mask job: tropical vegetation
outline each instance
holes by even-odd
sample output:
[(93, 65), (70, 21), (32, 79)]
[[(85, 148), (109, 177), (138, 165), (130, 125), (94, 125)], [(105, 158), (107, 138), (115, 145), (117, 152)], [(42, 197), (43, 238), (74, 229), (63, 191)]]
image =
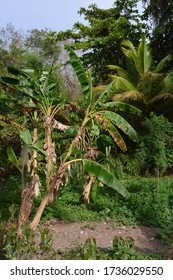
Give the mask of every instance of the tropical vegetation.
[[(169, 34), (168, 25), (172, 16), (171, 1), (167, 1), (167, 6), (161, 1), (144, 1), (144, 10), (140, 15), (137, 8), (138, 1), (124, 0), (114, 2), (113, 7), (107, 10), (101, 9), (92, 3), (88, 8), (80, 8), (79, 14), (84, 17), (88, 24), (75, 23), (72, 30), (57, 32), (49, 30), (31, 30), (25, 38), (10, 24), (0, 30), (0, 211), (1, 215), (0, 230), (0, 256), (10, 259), (32, 258), (32, 254), (44, 259), (49, 258), (53, 259), (72, 258), (87, 259), (141, 259), (163, 258), (166, 256), (141, 254), (135, 251), (133, 242), (114, 238), (113, 249), (103, 253), (96, 246), (95, 239), (87, 240), (81, 249), (61, 256), (51, 248), (51, 239), (48, 232), (40, 225), (51, 218), (61, 219), (66, 222), (111, 220), (117, 225), (139, 225), (152, 226), (161, 228), (160, 237), (170, 244), (172, 240), (172, 202), (173, 134), (172, 113), (173, 85), (172, 50), (170, 39), (166, 52), (156, 52), (156, 41), (160, 49), (165, 43), (164, 38)], [(39, 229), (42, 238), (39, 244), (35, 243), (35, 233)], [(148, 24), (149, 20), (153, 22), (153, 28)], [(26, 249), (24, 253), (23, 243)], [(173, 258), (170, 252), (169, 258)]]

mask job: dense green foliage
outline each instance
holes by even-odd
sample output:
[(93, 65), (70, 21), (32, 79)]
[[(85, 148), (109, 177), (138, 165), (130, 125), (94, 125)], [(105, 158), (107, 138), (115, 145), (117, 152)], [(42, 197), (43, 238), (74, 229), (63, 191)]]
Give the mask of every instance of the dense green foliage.
[[(87, 205), (83, 204), (81, 192), (83, 186), (80, 178), (74, 180), (74, 177), (70, 179), (67, 187), (60, 190), (58, 199), (55, 204), (46, 208), (42, 222), (51, 219), (56, 218), (64, 220), (65, 222), (90, 221), (94, 222), (101, 221), (112, 221), (116, 227), (121, 226), (141, 225), (158, 227), (164, 229), (160, 233), (160, 237), (167, 242), (171, 242), (171, 232), (168, 227), (173, 223), (173, 215), (172, 211), (173, 201), (173, 193), (172, 195), (173, 182), (172, 178), (166, 177), (161, 179), (159, 193), (156, 193), (155, 186), (155, 179), (153, 178), (128, 177), (123, 179), (123, 183), (127, 188), (131, 194), (129, 198), (125, 200), (107, 187), (106, 191), (100, 188), (96, 201)], [(6, 224), (10, 218), (10, 231), (6, 241), (9, 246), (6, 249), (7, 258), (31, 258), (32, 253), (36, 256), (41, 253), (40, 258), (52, 257), (70, 259), (81, 259), (84, 257), (80, 248), (73, 251), (68, 255), (64, 253), (58, 256), (57, 252), (51, 251), (50, 242), (50, 238), (46, 232), (43, 232), (44, 242), (40, 243), (41, 246), (36, 247), (32, 232), (25, 228), (26, 240), (18, 240), (20, 244), (15, 243), (17, 238), (15, 232), (16, 228), (14, 223), (15, 219), (11, 218), (11, 211), (15, 214), (14, 207), (9, 208), (11, 197), (13, 197), (13, 201), (16, 210), (19, 209), (20, 204), (16, 181), (12, 176), (8, 181), (8, 189), (9, 195), (7, 200), (2, 199), (0, 204), (3, 221), (6, 217)], [(162, 258), (162, 256), (142, 254), (138, 252), (135, 252), (132, 241), (124, 240), (120, 238), (116, 242), (117, 249), (113, 248), (105, 252), (97, 251), (97, 257), (92, 254), (91, 259), (97, 258), (98, 259), (143, 259)], [(2, 189), (4, 198), (6, 195), (6, 188)], [(28, 249), (23, 251), (23, 244), (25, 243)], [(37, 205), (41, 198), (37, 198), (34, 203)], [(28, 250), (30, 245), (33, 250)]]
[[(114, 75), (110, 75), (113, 80), (113, 85), (114, 91), (112, 91), (112, 96), (109, 97), (116, 101), (120, 100), (128, 102), (140, 107), (143, 111), (143, 114), (146, 114), (151, 111), (155, 111), (161, 114), (164, 108), (163, 114), (167, 115), (166, 114), (165, 110), (170, 102), (171, 106), (173, 97), (172, 93), (173, 81), (173, 72), (169, 70), (169, 73), (165, 72), (164, 69), (165, 65), (172, 60), (172, 56), (168, 55), (165, 57), (156, 65), (151, 54), (149, 47), (146, 41), (146, 37), (147, 36), (143, 35), (137, 49), (130, 40), (123, 40), (121, 43), (121, 48), (123, 53), (131, 63), (131, 67), (132, 71), (127, 71), (117, 65), (109, 65), (108, 67), (113, 71)], [(159, 103), (162, 110), (159, 111)]]
[(156, 62), (157, 62), (162, 59), (162, 54), (166, 55), (172, 53), (173, 49), (173, 39), (172, 35), (173, 23), (173, 4), (172, 0), (161, 0), (157, 1), (151, 0), (150, 1), (146, 0), (142, 0), (142, 2), (146, 4), (145, 7), (143, 14), (143, 18), (150, 21), (152, 27), (150, 31), (151, 37), (151, 42), (152, 54)]
[[(35, 240), (35, 230), (42, 216), (41, 224), (52, 218), (61, 219), (66, 222), (83, 221), (111, 221), (115, 226), (127, 226), (140, 225), (162, 228), (158, 236), (168, 243), (172, 243), (173, 205), (173, 183), (171, 174), (173, 169), (173, 131), (172, 102), (173, 96), (172, 47), (172, 1), (141, 1), (146, 4), (142, 16), (138, 13), (136, 0), (115, 0), (112, 8), (105, 10), (92, 4), (87, 8), (80, 8), (79, 14), (85, 18), (87, 25), (76, 22), (71, 30), (57, 33), (49, 30), (30, 30), (26, 36), (19, 32), (10, 24), (0, 30), (0, 217), (0, 257), (8, 259), (24, 259), (28, 258), (55, 259), (160, 259), (165, 256), (141, 254), (135, 251), (133, 241), (114, 237), (113, 248), (104, 252), (98, 249), (94, 238), (86, 241), (82, 248), (78, 248), (68, 254), (54, 251), (51, 246), (51, 238), (45, 228), (39, 227), (40, 240)], [(149, 29), (148, 20), (153, 23), (153, 27)], [(82, 57), (78, 57), (78, 50)], [(64, 48), (70, 52), (65, 52)]]
[[(65, 189), (62, 185), (60, 190), (58, 199), (56, 200), (55, 204), (47, 206), (43, 215), (42, 222), (54, 218), (62, 219), (67, 222), (78, 221), (99, 221), (107, 220), (114, 221), (115, 225), (145, 225), (149, 226), (164, 227), (166, 225), (172, 224), (173, 220), (172, 210), (173, 200), (172, 187), (173, 185), (171, 177), (160, 178), (160, 182), (159, 193), (156, 192), (156, 183), (155, 178), (128, 177), (123, 179), (122, 182), (127, 188), (131, 195), (125, 200), (118, 194), (116, 194), (112, 189), (99, 187), (97, 199), (89, 204), (83, 204), (82, 195), (82, 190), (85, 179), (84, 177), (82, 182), (76, 175), (76, 181), (74, 177), (70, 178), (69, 182)], [(12, 198), (13, 196), (13, 203), (15, 204), (16, 212), (19, 211), (20, 203), (20, 194), (17, 186), (18, 178), (10, 177), (7, 184), (2, 190), (3, 196), (1, 196), (1, 209), (2, 218), (7, 221), (10, 216), (10, 213), (8, 209), (11, 204)], [(40, 203), (41, 197), (35, 198), (35, 202), (36, 207)], [(7, 186), (9, 195), (7, 197)], [(2, 198), (6, 196), (6, 200)], [(15, 213), (16, 216), (19, 213)]]
[(120, 42), (125, 38), (129, 39), (133, 38), (134, 44), (137, 44), (141, 33), (145, 25), (142, 21), (137, 9), (137, 1), (122, 0), (124, 1), (114, 1), (114, 4), (112, 8), (105, 10), (101, 9), (94, 4), (91, 4), (88, 9), (84, 8), (80, 8), (79, 14), (88, 22), (87, 25), (78, 22), (74, 24), (73, 29), (63, 32), (59, 32), (57, 36), (58, 40), (64, 40), (69, 39), (69, 43), (65, 43), (68, 50), (72, 48), (76, 50), (83, 50), (82, 60), (86, 68), (91, 68), (92, 70), (94, 79), (96, 84), (101, 83), (105, 84), (105, 82), (108, 78), (107, 73), (108, 75), (107, 65), (114, 63), (123, 66), (124, 62), (120, 48)]

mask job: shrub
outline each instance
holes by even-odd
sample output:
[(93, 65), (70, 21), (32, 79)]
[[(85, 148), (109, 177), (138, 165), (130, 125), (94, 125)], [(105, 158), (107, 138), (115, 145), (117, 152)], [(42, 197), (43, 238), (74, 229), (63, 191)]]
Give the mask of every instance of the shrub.
[(171, 169), (173, 166), (173, 124), (166, 119), (162, 116), (156, 116), (153, 114), (151, 114), (150, 118), (148, 118), (142, 123), (144, 131), (140, 136), (141, 140), (139, 147), (136, 152), (134, 157), (136, 161), (138, 161), (139, 166), (141, 172), (145, 174), (148, 172), (151, 174), (158, 172), (162, 174), (167, 170)]
[(48, 259), (57, 259), (58, 255), (57, 254), (52, 247), (52, 242), (51, 237), (47, 229), (43, 227), (40, 227), (36, 234), (29, 226), (30, 225), (26, 224), (22, 227), (22, 236), (17, 236), (17, 225), (16, 220), (14, 217), (15, 209), (14, 205), (10, 205), (9, 211), (11, 215), (8, 222), (4, 223), (2, 220), (0, 223), (0, 255), (2, 259), (15, 260), (37, 259), (41, 260)]

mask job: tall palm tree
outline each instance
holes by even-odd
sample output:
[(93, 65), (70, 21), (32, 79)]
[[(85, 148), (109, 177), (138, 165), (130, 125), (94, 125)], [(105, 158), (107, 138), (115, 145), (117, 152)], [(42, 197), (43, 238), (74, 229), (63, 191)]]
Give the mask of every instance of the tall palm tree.
[(113, 80), (112, 84), (113, 88), (112, 94), (109, 98), (115, 101), (124, 101), (128, 102), (137, 101), (147, 108), (157, 101), (166, 99), (167, 98), (173, 98), (173, 72), (167, 73), (162, 72), (163, 69), (166, 63), (172, 59), (172, 55), (168, 55), (160, 61), (156, 67), (154, 66), (151, 54), (148, 46), (146, 41), (146, 37), (144, 33), (137, 49), (133, 45), (131, 41), (127, 40), (122, 41), (121, 46), (122, 51), (127, 58), (132, 62), (132, 71), (128, 72), (118, 66), (112, 65), (107, 66), (112, 70), (116, 72), (116, 75), (110, 75)]

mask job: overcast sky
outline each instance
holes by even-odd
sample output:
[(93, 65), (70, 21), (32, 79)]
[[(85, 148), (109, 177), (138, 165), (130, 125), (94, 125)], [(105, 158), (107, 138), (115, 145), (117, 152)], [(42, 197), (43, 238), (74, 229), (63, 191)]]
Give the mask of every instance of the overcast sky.
[(83, 18), (79, 16), (78, 12), (81, 7), (88, 7), (88, 5), (95, 3), (98, 7), (106, 9), (113, 7), (114, 0), (1, 0), (0, 11), (0, 28), (5, 27), (7, 23), (11, 23), (17, 30), (21, 29), (25, 31), (30, 30), (35, 28), (39, 29), (43, 29), (48, 28), (54, 31), (58, 31), (62, 30), (71, 29), (74, 23), (78, 21), (83, 21)]

